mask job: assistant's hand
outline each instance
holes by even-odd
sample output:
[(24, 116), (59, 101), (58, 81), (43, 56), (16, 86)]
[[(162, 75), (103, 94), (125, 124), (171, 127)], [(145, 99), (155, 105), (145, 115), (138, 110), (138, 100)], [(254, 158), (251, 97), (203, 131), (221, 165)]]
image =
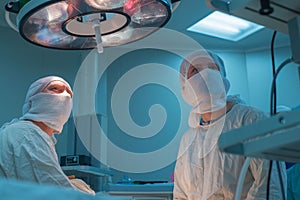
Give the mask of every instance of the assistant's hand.
[(83, 180), (76, 178), (72, 178), (74, 179), (70, 179), (71, 182), (75, 187), (84, 192), (92, 195), (96, 195), (95, 194), (94, 190), (91, 189), (89, 185), (84, 182)]
[(75, 179), (75, 175), (69, 175), (68, 177), (71, 181), (71, 179)]

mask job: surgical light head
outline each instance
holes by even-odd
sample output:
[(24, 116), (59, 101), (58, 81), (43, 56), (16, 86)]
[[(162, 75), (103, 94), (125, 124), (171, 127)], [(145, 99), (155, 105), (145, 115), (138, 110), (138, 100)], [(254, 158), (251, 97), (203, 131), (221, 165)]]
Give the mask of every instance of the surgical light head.
[(143, 38), (149, 35), (165, 25), (169, 20), (174, 9), (181, 0), (123, 0), (119, 1), (115, 0), (62, 0), (58, 1), (44, 0), (20, 0), (11, 2), (6, 5), (6, 10), (16, 14), (17, 28), (23, 38), (30, 42), (40, 46), (58, 49), (90, 49), (98, 47), (98, 51), (102, 52), (102, 47), (123, 45)]

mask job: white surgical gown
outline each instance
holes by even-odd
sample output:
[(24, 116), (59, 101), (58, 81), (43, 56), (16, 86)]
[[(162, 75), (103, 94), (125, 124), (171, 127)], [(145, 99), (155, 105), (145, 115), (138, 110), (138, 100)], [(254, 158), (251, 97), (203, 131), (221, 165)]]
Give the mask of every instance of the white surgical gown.
[[(4, 125), (0, 130), (0, 177), (9, 178), (25, 181), (35, 182), (43, 184), (55, 185), (77, 189), (63, 172), (59, 164), (57, 154), (54, 146), (55, 144), (52, 138), (50, 137), (37, 126), (30, 121), (20, 120), (15, 119), (11, 122)], [(92, 190), (88, 191), (88, 189), (84, 190), (77, 188), (80, 190), (93, 194)]]
[[(175, 168), (174, 180), (174, 199), (203, 200), (233, 200), (239, 175), (243, 164), (245, 160), (244, 156), (229, 154), (219, 151), (217, 143), (220, 133), (225, 132), (251, 123), (265, 117), (263, 113), (258, 110), (242, 104), (236, 104), (224, 117), (209, 125), (189, 129), (182, 139)], [(261, 200), (266, 199), (266, 191), (269, 165), (269, 161), (261, 159), (254, 158), (251, 162), (244, 181), (242, 195), (241, 199), (254, 200)], [(283, 199), (281, 195), (281, 191), (277, 168), (273, 165), (270, 188), (270, 200), (278, 200)], [(283, 177), (283, 181), (286, 185), (286, 175), (283, 167), (281, 170)], [(211, 132), (207, 133), (209, 128)], [(284, 163), (280, 162), (282, 167)], [(218, 134), (218, 129), (220, 130)]]

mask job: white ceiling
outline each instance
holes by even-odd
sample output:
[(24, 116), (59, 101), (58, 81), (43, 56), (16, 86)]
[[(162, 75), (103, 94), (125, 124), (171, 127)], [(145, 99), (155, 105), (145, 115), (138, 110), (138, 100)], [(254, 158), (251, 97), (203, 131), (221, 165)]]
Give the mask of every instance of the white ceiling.
[[(204, 47), (210, 49), (220, 50), (243, 51), (249, 51), (262, 48), (269, 48), (273, 33), (274, 31), (266, 28), (248, 37), (237, 42), (232, 42), (207, 36), (186, 31), (187, 28), (196, 22), (200, 19), (203, 18), (214, 10), (210, 9), (206, 3), (206, 0), (183, 0), (178, 7), (174, 12), (170, 20), (165, 27), (168, 28), (179, 31), (191, 37), (196, 40)], [(289, 45), (289, 38), (286, 34), (278, 33), (275, 42), (275, 46), (284, 46)], [(0, 3), (0, 26), (4, 27), (8, 27), (4, 15), (4, 7), (7, 2), (6, 0), (2, 0)]]

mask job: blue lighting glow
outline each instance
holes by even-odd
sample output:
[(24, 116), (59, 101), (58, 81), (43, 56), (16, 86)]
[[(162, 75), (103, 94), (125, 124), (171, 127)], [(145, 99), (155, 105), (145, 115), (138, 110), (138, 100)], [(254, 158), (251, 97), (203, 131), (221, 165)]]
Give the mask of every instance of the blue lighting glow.
[(259, 30), (265, 27), (259, 25), (224, 13), (217, 11), (215, 11), (206, 17), (190, 27), (186, 30), (190, 31), (207, 35), (224, 39), (232, 41), (238, 41)]

